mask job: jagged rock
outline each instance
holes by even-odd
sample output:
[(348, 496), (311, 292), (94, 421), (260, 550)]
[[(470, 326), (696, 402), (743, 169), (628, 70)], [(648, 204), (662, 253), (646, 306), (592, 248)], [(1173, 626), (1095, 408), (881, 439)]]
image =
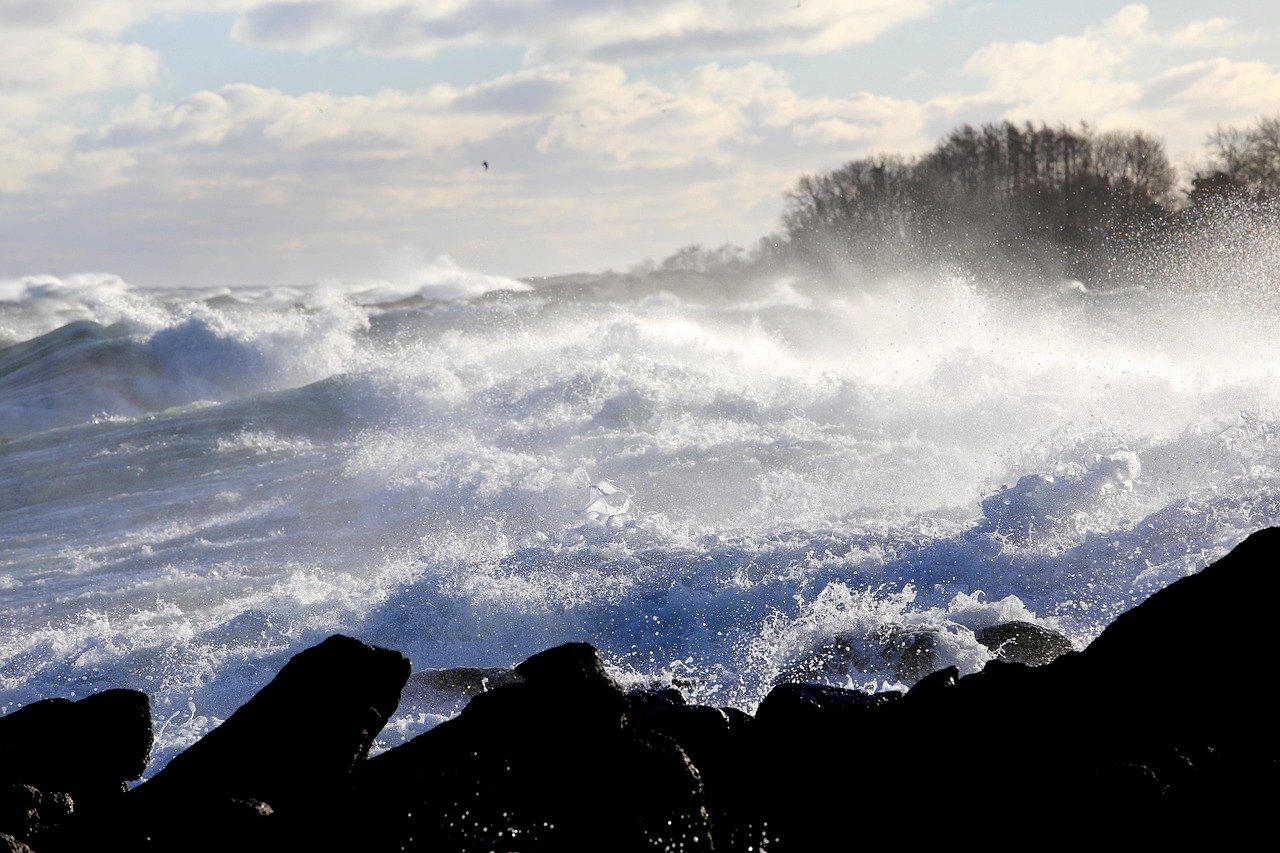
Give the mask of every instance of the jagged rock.
[(515, 668), (525, 681), (492, 689), (475, 697), (459, 716), (401, 746), (369, 760), (359, 773), (358, 795), (369, 818), (362, 840), (370, 849), (438, 850), (442, 849), (553, 850), (597, 849), (603, 844), (613, 850), (712, 849), (700, 777), (681, 748), (668, 737), (628, 724), (628, 701), (591, 646), (577, 642), (541, 652)]
[(31, 847), (10, 835), (0, 832), (0, 853), (35, 853)]
[(274, 826), (282, 818), (298, 831), (314, 817), (332, 818), (331, 804), (348, 793), (353, 768), (366, 757), (374, 738), (395, 710), (411, 664), (401, 653), (372, 646), (337, 634), (291, 658), (274, 679), (218, 727), (173, 759), (160, 773), (128, 794), (134, 823), (163, 822), (171, 831), (170, 842), (191, 834), (191, 824), (206, 824), (211, 812), (243, 815), (247, 824), (263, 823), (261, 810), (234, 806), (235, 801), (267, 804), (275, 814), (264, 821)]
[[(1097, 673), (1123, 680), (1139, 678), (1147, 682), (1188, 675), (1201, 665), (1224, 666), (1245, 679), (1269, 673), (1275, 656), (1263, 653), (1270, 647), (1272, 629), (1265, 619), (1247, 617), (1247, 600), (1271, 602), (1280, 582), (1280, 527), (1256, 532), (1215, 563), (1156, 592), (1138, 606), (1120, 615), (1081, 654)], [(1226, 642), (1237, 652), (1223, 654)]]
[(344, 782), (357, 762), (365, 758), (375, 737), (395, 710), (411, 664), (402, 654), (337, 635), (292, 657), (275, 678), (219, 726), (169, 762), (165, 769), (132, 793), (139, 797), (208, 795), (261, 800), (280, 811), (316, 792)]
[(65, 793), (56, 792), (47, 794), (29, 785), (17, 784), (0, 787), (0, 833), (5, 833), (22, 842), (33, 843), (49, 832), (65, 824), (74, 809), (71, 798)]
[(867, 671), (872, 662), (865, 649), (867, 641), (839, 631), (819, 644), (782, 670), (774, 680), (774, 685), (789, 683), (804, 683), (826, 679), (840, 679), (853, 675), (859, 675)]
[[(940, 799), (937, 808), (951, 814), (983, 814), (1010, 835), (1039, 832), (1050, 826), (1071, 826), (1079, 833), (1117, 833), (1152, 844), (1264, 826), (1276, 788), (1278, 748), (1270, 706), (1255, 678), (1269, 665), (1270, 625), (1241, 615), (1242, 592), (1265, 601), (1275, 600), (1280, 556), (1280, 529), (1258, 532), (1217, 563), (1165, 589), (1114, 621), (1085, 651), (1065, 653), (1040, 667), (994, 659), (981, 672), (960, 678), (948, 670), (922, 679), (903, 701), (868, 707), (869, 701), (813, 688), (789, 688), (792, 694), (766, 698), (757, 713), (759, 731), (782, 734), (758, 745), (762, 778), (788, 778), (788, 785), (750, 803), (793, 849), (831, 849), (845, 840), (844, 827), (811, 819), (811, 815), (838, 814), (843, 804), (856, 803), (867, 814), (929, 815), (933, 808), (920, 783), (933, 779)], [(836, 766), (868, 768), (864, 773), (844, 773), (835, 788), (813, 771), (799, 771), (794, 758), (799, 736)], [(953, 837), (950, 824), (913, 820), (916, 843), (944, 843)], [(1201, 680), (1206, 672), (1220, 673), (1222, 689), (1207, 689)], [(903, 813), (902, 793), (912, 791), (912, 811)], [(774, 713), (776, 706), (794, 713), (784, 724)]]
[(124, 782), (141, 777), (149, 759), (153, 736), (149, 697), (137, 690), (111, 689), (74, 701), (59, 698), (37, 701), (0, 718), (0, 783), (29, 784), (43, 792), (64, 792), (70, 794), (82, 810), (92, 810), (122, 795)]
[[(1036, 666), (997, 658), (963, 679), (953, 666), (921, 678), (905, 696), (792, 683), (775, 686), (752, 718), (743, 712), (688, 704), (676, 689), (623, 693), (589, 644), (568, 644), (533, 656), (515, 669), (520, 678), (478, 693), (457, 717), (378, 757), (362, 761), (376, 732), (391, 714), (409, 666), (402, 656), (338, 636), (295, 657), (259, 695), (150, 781), (125, 796), (124, 833), (98, 810), (88, 822), (58, 811), (59, 796), (22, 785), (0, 792), (0, 850), (26, 850), (25, 841), (38, 837), (41, 853), (152, 842), (152, 849), (217, 850), (340, 849), (381, 850), (652, 850), (843, 849), (855, 828), (884, 825), (919, 845), (953, 842), (957, 821), (976, 815), (1006, 837), (1039, 837), (1052, 828), (1148, 845), (1204, 841), (1232, 847), (1269, 828), (1280, 756), (1268, 687), (1272, 626), (1241, 611), (1242, 595), (1273, 601), (1280, 572), (1280, 528), (1257, 533), (1217, 563), (1165, 589), (1114, 622), (1091, 646)], [(54, 773), (29, 737), (45, 725), (45, 741), (65, 740), (73, 704), (63, 700), (34, 704), (0, 721), (0, 773)], [(136, 745), (117, 754), (109, 744), (80, 747), (99, 764), (136, 768)]]
[(703, 782), (707, 808), (717, 849), (741, 850), (759, 849), (765, 841), (765, 833), (754, 815), (739, 808), (747, 790), (757, 785), (754, 744), (755, 718), (737, 709), (688, 704), (679, 690), (672, 688), (633, 690), (628, 694), (629, 708), (626, 718), (633, 727), (657, 733), (675, 741), (689, 758)]
[(976, 639), (995, 654), (998, 660), (1023, 663), (1035, 666), (1046, 664), (1063, 655), (1074, 650), (1069, 640), (1060, 633), (1031, 622), (1015, 620), (989, 626), (975, 632)]
[(597, 650), (588, 643), (569, 643), (535, 654), (515, 667), (516, 672), (525, 679), (526, 683), (541, 693), (559, 696), (561, 700), (570, 703), (569, 712), (604, 721), (623, 715), (627, 708), (627, 700), (621, 687), (607, 672)]
[(455, 716), (475, 696), (490, 689), (524, 680), (512, 667), (464, 667), (428, 668), (414, 671), (404, 689), (397, 715), (410, 717), (424, 714), (444, 718)]

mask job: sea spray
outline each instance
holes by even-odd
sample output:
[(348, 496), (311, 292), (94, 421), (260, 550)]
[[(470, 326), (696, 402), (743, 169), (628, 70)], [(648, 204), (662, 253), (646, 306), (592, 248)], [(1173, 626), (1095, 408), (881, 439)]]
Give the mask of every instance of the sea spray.
[[(412, 282), (207, 292), (138, 290), (105, 278), (73, 297), (54, 281), (5, 286), (0, 328), (18, 346), (77, 322), (97, 324), (90, 345), (128, 348), (110, 361), (109, 394), (84, 405), (88, 360), (67, 357), (78, 342), (59, 340), (0, 379), (0, 530), (0, 710), (36, 699), (122, 686), (148, 691), (157, 717), (156, 768), (252, 695), (291, 654), (338, 630), (407, 653), (418, 667), (508, 666), (558, 642), (589, 640), (628, 684), (677, 684), (694, 700), (752, 710), (775, 680), (800, 676), (852, 687), (909, 685), (904, 645), (929, 635), (934, 662), (973, 672), (991, 656), (975, 635), (992, 622), (1028, 620), (1059, 631), (1080, 649), (1117, 615), (1280, 517), (1276, 302), (1271, 288), (1216, 286), (1183, 265), (1167, 289), (1048, 285), (1005, 294), (972, 277), (918, 273), (855, 285), (795, 271), (651, 277), (597, 276), (508, 285), (471, 276), (457, 293)], [(385, 747), (437, 722), (452, 709), (405, 705), (381, 742)]]

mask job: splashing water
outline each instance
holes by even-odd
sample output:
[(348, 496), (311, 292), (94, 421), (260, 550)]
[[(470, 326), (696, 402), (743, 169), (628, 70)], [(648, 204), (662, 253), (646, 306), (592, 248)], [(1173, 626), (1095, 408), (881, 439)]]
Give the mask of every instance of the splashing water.
[[(39, 698), (123, 686), (151, 694), (159, 736), (154, 769), (245, 701), (291, 655), (337, 630), (406, 652), (418, 667), (507, 666), (560, 641), (592, 641), (625, 682), (678, 684), (692, 700), (752, 709), (776, 679), (801, 677), (854, 687), (900, 687), (919, 675), (904, 665), (909, 644), (927, 633), (934, 664), (973, 672), (991, 657), (974, 632), (1001, 621), (1033, 620), (1084, 646), (1116, 615), (1280, 517), (1276, 288), (1263, 267), (1218, 286), (1210, 266), (1170, 265), (1168, 288), (1093, 290), (1068, 283), (1029, 295), (1000, 295), (965, 277), (912, 276), (856, 287), (797, 274), (584, 277), (512, 285), (448, 270), (459, 281), (212, 292), (138, 291), (112, 277), (25, 280), (0, 286), (0, 531), (0, 713)], [(406, 700), (383, 745), (417, 733), (449, 712)], [(1259, 606), (1241, 589), (1242, 614)]]

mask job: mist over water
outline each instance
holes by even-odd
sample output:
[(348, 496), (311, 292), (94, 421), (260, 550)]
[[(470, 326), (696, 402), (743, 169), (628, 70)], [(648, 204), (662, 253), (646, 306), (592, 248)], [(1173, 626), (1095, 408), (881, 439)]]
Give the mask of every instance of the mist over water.
[[(927, 272), (876, 279), (780, 271), (736, 275), (593, 276), (517, 284), (438, 265), (406, 281), (211, 292), (138, 290), (110, 275), (0, 282), (0, 713), (40, 698), (132, 686), (152, 695), (159, 737), (154, 769), (245, 701), (290, 656), (336, 630), (407, 653), (416, 667), (511, 665), (552, 644), (586, 639), (628, 683), (677, 683), (691, 700), (752, 710), (779, 677), (877, 689), (908, 685), (918, 675), (902, 662), (909, 637), (932, 631), (936, 665), (976, 671), (991, 657), (973, 631), (1018, 618), (1059, 629), (1080, 649), (1119, 613), (1223, 553), (1256, 528), (1280, 522), (1275, 235), (1255, 233), (1225, 256), (1189, 246), (1160, 258), (1163, 285), (1093, 289), (1072, 280), (1002, 291), (972, 277)], [(410, 691), (381, 743), (392, 746), (454, 712)], [(1259, 608), (1241, 589), (1242, 616)]]

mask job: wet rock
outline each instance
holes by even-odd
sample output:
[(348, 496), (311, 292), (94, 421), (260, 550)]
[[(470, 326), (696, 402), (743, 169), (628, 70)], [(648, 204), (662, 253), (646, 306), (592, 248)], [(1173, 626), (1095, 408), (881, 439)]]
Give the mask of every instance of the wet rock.
[(1023, 663), (1034, 666), (1046, 664), (1063, 655), (1074, 650), (1069, 640), (1060, 633), (1030, 622), (1016, 620), (996, 624), (975, 632), (976, 639), (995, 654), (998, 660)]
[(522, 677), (509, 667), (449, 667), (445, 668), (429, 668), (413, 672), (404, 689), (397, 715), (429, 714), (447, 718), (455, 715), (476, 695), (497, 687), (522, 681)]
[(259, 799), (279, 810), (344, 781), (356, 763), (366, 757), (373, 740), (394, 711), (410, 671), (410, 661), (398, 652), (374, 647), (338, 634), (293, 657), (273, 680), (219, 726), (174, 759), (161, 772), (134, 792), (139, 798), (170, 795), (185, 798), (197, 793)]
[(884, 654), (886, 658), (897, 658), (894, 673), (897, 680), (904, 683), (913, 683), (940, 668), (940, 635), (937, 631), (927, 630), (902, 633), (892, 637), (886, 645)]
[(760, 849), (767, 837), (757, 815), (741, 806), (758, 791), (755, 731), (756, 718), (737, 709), (688, 704), (678, 689), (666, 688), (653, 690), (634, 690), (627, 695), (630, 705), (627, 715), (630, 726), (660, 734), (676, 742), (687, 756), (703, 782), (707, 808), (717, 849), (737, 850)]
[[(1182, 846), (1196, 838), (1231, 847), (1269, 828), (1280, 757), (1267, 682), (1271, 627), (1241, 611), (1242, 594), (1275, 601), (1280, 570), (1280, 529), (1251, 537), (1220, 562), (1164, 590), (1116, 620), (1090, 647), (1035, 665), (1000, 657), (962, 679), (954, 666), (921, 677), (905, 697), (808, 684), (777, 684), (752, 716), (736, 710), (692, 705), (674, 688), (623, 692), (589, 644), (568, 644), (533, 656), (514, 669), (519, 678), (494, 686), (476, 672), (431, 676), (443, 688), (478, 691), (459, 715), (395, 749), (364, 761), (373, 736), (391, 714), (409, 668), (403, 656), (338, 637), (295, 657), (257, 697), (151, 780), (125, 796), (126, 832), (99, 810), (88, 819), (29, 782), (0, 790), (0, 851), (38, 839), (42, 853), (115, 845), (192, 850), (358, 849), (363, 850), (653, 850), (844, 849), (854, 827), (883, 826), (921, 845), (953, 842), (956, 816), (978, 815), (1006, 837), (1035, 837), (1061, 826), (1080, 836)], [(41, 748), (27, 739), (43, 725), (49, 739), (64, 735), (73, 703), (62, 700), (31, 705), (0, 720), (2, 772), (41, 773)], [(136, 766), (136, 742), (126, 763), (109, 745), (85, 745), (80, 753), (117, 769)], [(928, 657), (929, 637), (904, 630), (899, 659)], [(1002, 649), (1025, 635), (991, 639)]]
[(825, 680), (839, 680), (850, 677), (863, 675), (869, 668), (872, 662), (867, 650), (870, 640), (840, 631), (817, 645), (810, 651), (784, 669), (774, 681), (774, 685)]
[(447, 668), (432, 668), (416, 671), (411, 675), (405, 689), (419, 692), (430, 691), (448, 695), (460, 699), (468, 699), (489, 689), (507, 684), (520, 682), (521, 678), (512, 668), (498, 667), (451, 667)]

